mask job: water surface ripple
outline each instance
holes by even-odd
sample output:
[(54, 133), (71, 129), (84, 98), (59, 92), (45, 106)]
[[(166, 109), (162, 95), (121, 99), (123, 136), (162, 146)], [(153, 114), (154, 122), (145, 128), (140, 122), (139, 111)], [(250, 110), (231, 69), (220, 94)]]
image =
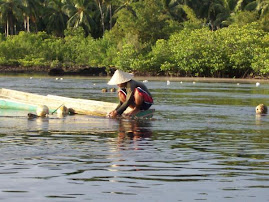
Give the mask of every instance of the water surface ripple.
[[(153, 120), (112, 120), (104, 118), (79, 115), (60, 118), (53, 116), (47, 118), (30, 120), (26, 118), (27, 112), (0, 109), (0, 200), (7, 201), (144, 201), (258, 201), (269, 201), (269, 116), (255, 116), (255, 109), (256, 105), (263, 103), (268, 105), (269, 84), (263, 84), (257, 88), (254, 84), (219, 83), (181, 82), (173, 81), (168, 87), (165, 81), (149, 81), (147, 84), (154, 96), (156, 113)], [(117, 95), (113, 93), (102, 93), (101, 88), (109, 88), (106, 83), (108, 78), (97, 79), (93, 78), (78, 78), (66, 77), (62, 80), (56, 80), (52, 77), (39, 77), (30, 79), (29, 77), (0, 77), (1, 87), (43, 94), (51, 94), (89, 99), (117, 102)]]

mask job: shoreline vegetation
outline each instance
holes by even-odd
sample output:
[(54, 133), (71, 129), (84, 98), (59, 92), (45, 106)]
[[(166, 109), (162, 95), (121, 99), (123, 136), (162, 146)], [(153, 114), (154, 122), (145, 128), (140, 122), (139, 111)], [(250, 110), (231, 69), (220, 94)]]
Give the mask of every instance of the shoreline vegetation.
[[(10, 77), (17, 76), (37, 78), (47, 77), (56, 78), (60, 76), (65, 78), (76, 77), (80, 78), (101, 79), (105, 79), (109, 80), (112, 76), (105, 73), (97, 74), (92, 73), (88, 74), (76, 72), (66, 72), (62, 74), (49, 74), (50, 67), (42, 68), (42, 69), (34, 67), (23, 68), (5, 67), (0, 66), (0, 76)], [(171, 82), (196, 82), (219, 83), (234, 83), (239, 84), (246, 83), (253, 84), (258, 82), (265, 84), (269, 84), (269, 79), (263, 77), (241, 78), (226, 78), (204, 77), (191, 77), (183, 76), (185, 77), (177, 76), (168, 76), (166, 75), (158, 76), (135, 74), (135, 79), (142, 81), (163, 81), (165, 82), (169, 80)]]
[[(32, 66), (28, 67), (4, 66), (0, 66), (0, 76), (41, 76), (41, 77), (45, 76), (58, 77), (56, 76), (71, 77), (77, 76), (80, 77), (87, 77), (96, 79), (97, 78), (110, 78), (115, 70), (115, 68), (110, 68), (110, 69), (103, 67), (102, 68), (96, 67), (75, 67), (66, 69), (62, 68), (52, 68), (48, 66), (44, 67), (34, 67)], [(230, 78), (210, 77), (188, 76), (182, 76), (164, 75), (166, 74), (160, 75), (154, 75), (136, 72), (135, 75), (139, 80), (147, 80), (147, 79), (160, 81), (161, 80), (180, 81), (184, 82), (184, 81), (188, 82), (192, 81), (201, 82), (214, 82), (235, 83), (239, 82), (250, 83), (254, 83), (258, 81), (264, 83), (269, 83), (268, 77), (255, 76), (242, 78)]]
[(184, 29), (177, 33), (172, 34), (169, 39), (158, 39), (156, 43), (145, 49), (140, 47), (144, 45), (138, 41), (130, 38), (120, 48), (118, 43), (111, 43), (110, 33), (100, 39), (93, 39), (91, 36), (85, 37), (81, 29), (72, 30), (72, 36), (66, 36), (63, 38), (54, 37), (43, 32), (33, 33), (20, 32), (18, 35), (0, 38), (0, 72), (47, 72), (52, 75), (93, 75), (98, 76), (111, 75), (116, 68), (139, 75), (157, 76), (202, 77), (227, 78), (253, 78), (257, 77), (265, 79), (269, 79), (269, 33), (265, 32), (259, 27), (257, 23), (252, 23), (242, 27), (232, 26), (213, 31), (206, 28), (196, 29)]
[(198, 77), (217, 78), (256, 78), (269, 79), (269, 0), (251, 0), (245, 1), (233, 0), (173, 1), (151, 0), (123, 2), (117, 1), (106, 2), (108, 5), (101, 1), (55, 0), (34, 1), (30, 5), (28, 1), (0, 0), (0, 73), (17, 73), (46, 72), (50, 75), (66, 75), (99, 76), (111, 75), (116, 68), (140, 76)]

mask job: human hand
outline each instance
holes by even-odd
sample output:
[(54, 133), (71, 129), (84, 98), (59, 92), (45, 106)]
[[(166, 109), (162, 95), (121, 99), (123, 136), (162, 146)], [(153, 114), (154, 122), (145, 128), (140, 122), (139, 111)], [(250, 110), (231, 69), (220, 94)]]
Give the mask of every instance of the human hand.
[(118, 114), (116, 110), (114, 110), (107, 115), (109, 118), (116, 118)]

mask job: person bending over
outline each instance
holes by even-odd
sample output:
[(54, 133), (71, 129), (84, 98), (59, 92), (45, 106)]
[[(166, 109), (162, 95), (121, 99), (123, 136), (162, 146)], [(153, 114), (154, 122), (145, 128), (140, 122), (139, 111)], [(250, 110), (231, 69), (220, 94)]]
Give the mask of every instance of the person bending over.
[(134, 77), (133, 74), (127, 73), (120, 70), (116, 70), (114, 74), (108, 83), (108, 85), (116, 85), (120, 88), (118, 92), (119, 99), (120, 103), (118, 105), (115, 110), (111, 111), (108, 115), (109, 117), (114, 118), (122, 114), (128, 107), (133, 108), (130, 112), (125, 115), (128, 116), (133, 116), (139, 112), (141, 110), (148, 110), (151, 106), (153, 104), (153, 100), (152, 96), (147, 88), (142, 82), (136, 81), (132, 79)]

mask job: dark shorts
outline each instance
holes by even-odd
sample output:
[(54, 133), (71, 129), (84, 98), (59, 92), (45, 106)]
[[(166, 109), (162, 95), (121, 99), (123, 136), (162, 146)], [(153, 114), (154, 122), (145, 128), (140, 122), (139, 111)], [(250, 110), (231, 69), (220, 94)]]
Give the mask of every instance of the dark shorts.
[[(142, 88), (138, 87), (134, 89), (136, 90), (134, 91), (138, 91), (139, 95), (143, 97), (143, 102), (141, 106), (140, 105), (140, 110), (148, 110), (151, 106), (153, 104), (153, 100), (151, 96), (145, 91)], [(122, 89), (118, 92), (121, 93), (126, 97), (127, 93), (126, 89), (122, 88), (124, 89)]]
[(151, 107), (152, 103), (149, 103), (143, 102), (141, 106), (140, 105), (140, 110), (147, 110)]

